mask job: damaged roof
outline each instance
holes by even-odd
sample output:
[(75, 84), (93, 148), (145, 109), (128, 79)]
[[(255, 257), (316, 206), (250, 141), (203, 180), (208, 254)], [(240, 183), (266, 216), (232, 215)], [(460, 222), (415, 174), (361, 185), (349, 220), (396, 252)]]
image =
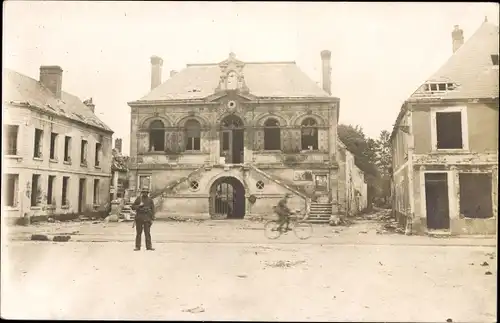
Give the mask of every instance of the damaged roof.
[[(313, 81), (297, 66), (295, 62), (261, 62), (259, 63), (245, 63), (243, 67), (242, 72), (245, 82), (251, 94), (257, 97), (276, 98), (320, 98), (331, 97)], [(138, 101), (175, 100), (183, 100), (202, 99), (214, 94), (215, 91), (219, 84), (222, 72), (219, 64), (191, 64), (163, 83)]]
[(57, 99), (51, 91), (42, 85), (39, 81), (9, 69), (4, 68), (3, 73), (3, 102), (10, 103), (28, 104), (28, 105), (49, 113), (63, 117), (101, 129), (108, 132), (113, 132), (109, 127), (96, 116), (92, 110), (83, 103), (78, 97), (61, 90), (61, 99)]
[[(391, 134), (391, 141), (397, 132), (398, 127), (406, 111), (408, 101), (416, 101), (430, 99), (461, 100), (466, 99), (498, 99), (499, 95), (499, 72), (498, 65), (494, 66), (492, 55), (499, 55), (499, 27), (485, 20), (478, 29), (448, 60), (439, 70), (435, 73), (403, 103), (400, 110)], [(451, 91), (438, 92), (432, 94), (424, 91), (424, 86), (429, 83), (453, 83), (457, 87)]]
[[(499, 27), (489, 22), (485, 21), (475, 33), (459, 48), (437, 72), (428, 79), (425, 83), (454, 83), (457, 87), (453, 90), (435, 93), (437, 97), (444, 99), (464, 99), (497, 98), (499, 95), (499, 74), (498, 65), (494, 67), (492, 55), (499, 55)], [(421, 97), (428, 97), (431, 95), (424, 93), (422, 86), (411, 97), (411, 99), (417, 99)]]

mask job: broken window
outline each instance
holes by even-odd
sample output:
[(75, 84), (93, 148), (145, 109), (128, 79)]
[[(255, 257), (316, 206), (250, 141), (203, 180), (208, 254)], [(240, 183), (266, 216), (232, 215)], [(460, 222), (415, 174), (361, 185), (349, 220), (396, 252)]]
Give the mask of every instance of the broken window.
[(55, 178), (55, 176), (51, 175), (49, 175), (48, 180), (47, 197), (47, 205), (52, 205), (53, 203), (53, 189)]
[(56, 159), (57, 151), (57, 140), (58, 134), (56, 133), (51, 133), (50, 146), (50, 159), (54, 160)]
[(497, 54), (493, 54), (495, 55), (491, 55), (491, 59), (494, 66), (498, 66), (499, 64), (499, 55)]
[(462, 131), (462, 127), (461, 112), (436, 112), (436, 129), (437, 149), (463, 149)]
[(99, 179), (94, 179), (93, 197), (93, 204), (98, 204), (99, 202)]
[(150, 145), (149, 150), (152, 151), (163, 151), (165, 148), (165, 130), (164, 123), (160, 120), (154, 120), (150, 125), (149, 135), (150, 139)]
[(41, 202), (42, 195), (40, 184), (40, 175), (38, 174), (34, 174), (32, 175), (31, 198), (31, 206), (33, 207), (38, 206)]
[(63, 178), (62, 185), (62, 193), (61, 204), (62, 206), (66, 206), (69, 205), (69, 202), (67, 198), (68, 194), (69, 180), (70, 179), (68, 176), (64, 176)]
[(460, 197), (460, 213), (467, 218), (489, 218), (493, 216), (492, 201), (492, 175), (488, 173), (459, 173)]
[(186, 150), (191, 151), (199, 151), (200, 149), (201, 135), (200, 123), (198, 121), (194, 120), (188, 120), (185, 124), (185, 134), (187, 142), (186, 143)]
[(230, 132), (226, 131), (225, 130), (222, 134), (222, 150), (229, 150), (229, 144)]
[(101, 143), (96, 143), (95, 150), (95, 165), (96, 167), (100, 166), (101, 153), (101, 149), (102, 147)]
[(42, 158), (42, 144), (43, 134), (43, 130), (39, 129), (35, 129), (34, 144), (34, 155), (32, 155), (36, 158)]
[(71, 161), (71, 137), (67, 136), (65, 136), (64, 149), (64, 161), (69, 162)]
[(428, 92), (443, 92), (451, 90), (454, 90), (456, 86), (454, 83), (428, 83), (424, 85), (424, 90)]
[(17, 155), (17, 149), (18, 129), (19, 129), (18, 125), (7, 125), (6, 128), (6, 133), (4, 139), (4, 153), (7, 155)]
[(318, 130), (316, 121), (312, 118), (307, 118), (302, 122), (301, 127), (302, 125), (301, 134), (301, 150), (318, 150)]
[(279, 122), (275, 119), (268, 119), (264, 124), (264, 150), (280, 150), (281, 148), (280, 127)]
[(80, 161), (82, 165), (86, 165), (87, 163), (87, 148), (88, 144), (87, 140), (83, 139), (81, 141), (81, 148), (80, 153), (81, 157)]
[(5, 177), (6, 177), (5, 181), (6, 183), (4, 191), (5, 206), (13, 207), (17, 206), (18, 202), (18, 191), (19, 175), (17, 174), (6, 174)]

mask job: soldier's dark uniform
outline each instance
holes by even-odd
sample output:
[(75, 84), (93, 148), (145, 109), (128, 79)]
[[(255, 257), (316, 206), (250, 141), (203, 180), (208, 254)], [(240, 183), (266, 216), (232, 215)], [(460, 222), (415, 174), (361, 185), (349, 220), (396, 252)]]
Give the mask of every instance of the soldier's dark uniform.
[(136, 211), (135, 222), (136, 230), (135, 251), (140, 250), (141, 246), (142, 234), (143, 230), (145, 234), (146, 250), (153, 250), (150, 230), (152, 223), (155, 219), (155, 209), (154, 202), (148, 195), (149, 191), (146, 187), (141, 190), (141, 195), (135, 201), (132, 206), (132, 209)]

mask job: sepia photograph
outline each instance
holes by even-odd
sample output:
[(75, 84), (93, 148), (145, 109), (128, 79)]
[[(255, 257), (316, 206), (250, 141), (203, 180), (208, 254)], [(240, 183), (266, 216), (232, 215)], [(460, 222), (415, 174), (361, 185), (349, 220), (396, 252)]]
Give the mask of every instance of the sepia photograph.
[(499, 135), (499, 3), (493, 2), (363, 2), (39, 1), (9, 0), (3, 2), (1, 246), (1, 283), (0, 314), (3, 319), (56, 320), (240, 321), (293, 322), (497, 322), (498, 139)]

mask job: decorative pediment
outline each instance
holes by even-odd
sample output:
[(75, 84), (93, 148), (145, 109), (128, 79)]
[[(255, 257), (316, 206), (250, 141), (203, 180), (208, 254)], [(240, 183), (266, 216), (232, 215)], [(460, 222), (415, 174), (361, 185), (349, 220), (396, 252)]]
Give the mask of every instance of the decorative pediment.
[[(227, 92), (223, 90), (218, 90), (220, 91), (208, 96), (205, 100), (208, 102), (224, 102), (228, 100), (228, 96)], [(238, 100), (247, 101), (252, 101), (257, 99), (258, 98), (249, 93), (244, 93), (238, 92), (237, 91), (236, 96)]]
[(236, 59), (236, 55), (234, 53), (230, 53), (228, 58), (220, 63), (219, 62), (220, 72), (220, 80), (215, 92), (228, 91), (239, 91), (243, 93), (248, 93), (248, 88), (245, 82), (243, 70), (244, 69), (245, 63)]

